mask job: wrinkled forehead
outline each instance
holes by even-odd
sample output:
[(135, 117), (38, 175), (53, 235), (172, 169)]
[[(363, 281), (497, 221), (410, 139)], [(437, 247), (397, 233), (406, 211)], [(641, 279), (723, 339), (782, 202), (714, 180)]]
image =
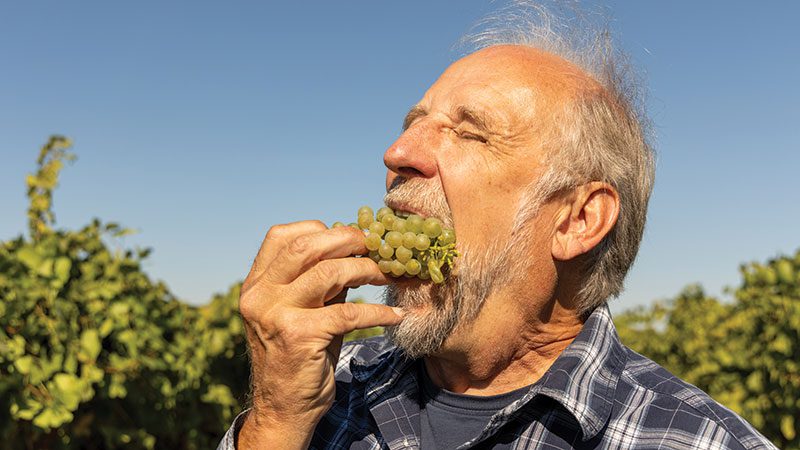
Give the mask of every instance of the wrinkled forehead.
[(447, 103), (462, 104), (477, 103), (517, 117), (519, 119), (533, 119), (534, 110), (542, 113), (558, 106), (583, 92), (600, 90), (598, 83), (572, 63), (554, 55), (535, 48), (515, 45), (503, 45), (489, 47), (468, 55), (449, 66), (425, 95), (422, 102), (432, 106)]

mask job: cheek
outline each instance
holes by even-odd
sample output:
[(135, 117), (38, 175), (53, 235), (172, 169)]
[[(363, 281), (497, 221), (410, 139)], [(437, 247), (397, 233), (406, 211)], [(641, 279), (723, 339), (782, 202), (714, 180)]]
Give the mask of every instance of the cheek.
[(487, 164), (486, 160), (471, 161), (463, 160), (451, 163), (445, 168), (439, 167), (443, 186), (452, 212), (457, 234), (460, 241), (483, 249), (498, 239), (506, 240), (510, 235), (519, 200), (524, 185), (516, 174), (499, 164)]

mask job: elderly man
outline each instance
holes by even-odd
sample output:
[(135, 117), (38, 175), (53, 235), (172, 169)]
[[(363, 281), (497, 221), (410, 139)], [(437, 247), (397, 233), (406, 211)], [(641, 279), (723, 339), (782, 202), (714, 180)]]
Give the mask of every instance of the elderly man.
[[(770, 448), (771, 444), (740, 418), (699, 391), (620, 343), (605, 302), (621, 291), (623, 278), (634, 260), (643, 231), (655, 166), (643, 123), (607, 51), (593, 61), (537, 31), (532, 38), (497, 39), (497, 34), (484, 35), (483, 48), (450, 65), (407, 116), (401, 137), (385, 152), (387, 205), (396, 210), (438, 217), (456, 229), (461, 256), (444, 284), (386, 278), (371, 259), (350, 257), (366, 253), (363, 233), (350, 227), (329, 229), (317, 220), (274, 226), (269, 231), (243, 287), (240, 302), (252, 358), (252, 408), (238, 417), (220, 445), (221, 449), (384, 448)], [(386, 285), (387, 305), (344, 303), (345, 288), (365, 284)], [(387, 326), (387, 335), (341, 346), (343, 333), (372, 326)]]

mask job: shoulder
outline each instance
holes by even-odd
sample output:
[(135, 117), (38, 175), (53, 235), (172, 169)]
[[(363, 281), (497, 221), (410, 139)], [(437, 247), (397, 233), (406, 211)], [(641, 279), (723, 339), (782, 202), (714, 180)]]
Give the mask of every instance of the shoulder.
[(658, 439), (667, 446), (694, 448), (738, 448), (751, 449), (776, 448), (740, 416), (717, 402), (700, 389), (682, 380), (651, 360), (626, 347), (627, 362), (619, 380), (614, 409), (618, 409), (617, 419), (624, 417), (627, 428), (634, 428), (637, 434)]

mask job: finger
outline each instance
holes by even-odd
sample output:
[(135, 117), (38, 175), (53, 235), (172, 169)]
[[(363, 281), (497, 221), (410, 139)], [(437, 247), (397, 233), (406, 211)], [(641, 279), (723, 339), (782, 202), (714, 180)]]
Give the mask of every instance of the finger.
[(327, 229), (323, 222), (316, 220), (309, 220), (272, 226), (268, 231), (254, 260), (247, 278), (252, 279), (258, 278), (264, 270), (285, 246), (299, 236), (318, 232)]
[(309, 270), (305, 272), (289, 285), (289, 289), (293, 293), (288, 300), (301, 307), (320, 307), (333, 298), (346, 287), (355, 287), (367, 284), (376, 285), (387, 285), (390, 281), (387, 275), (382, 273), (375, 262), (368, 258), (341, 258), (337, 259), (330, 259), (319, 262)]
[(363, 329), (378, 326), (390, 326), (399, 324), (403, 318), (401, 309), (378, 304), (367, 304), (344, 303), (336, 304), (313, 310), (313, 314), (322, 331), (328, 333), (331, 337), (340, 336), (355, 330)]
[(285, 246), (271, 262), (264, 272), (265, 279), (278, 284), (286, 284), (290, 283), (303, 273), (322, 260), (347, 257), (356, 254), (363, 254), (367, 252), (363, 231), (350, 227), (339, 227), (337, 228), (298, 236)]

